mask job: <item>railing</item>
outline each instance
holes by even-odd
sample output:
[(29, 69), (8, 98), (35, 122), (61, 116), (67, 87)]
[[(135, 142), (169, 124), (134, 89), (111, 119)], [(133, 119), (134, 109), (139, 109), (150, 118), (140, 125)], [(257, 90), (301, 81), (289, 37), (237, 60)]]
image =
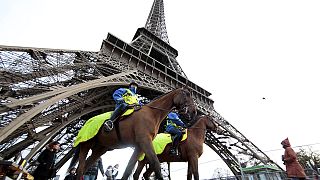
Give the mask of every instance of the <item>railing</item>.
[[(205, 180), (291, 180), (291, 178), (286, 177), (286, 172), (282, 171), (278, 171), (274, 172), (261, 172), (253, 174), (247, 174), (235, 176), (221, 176), (217, 175), (217, 176), (213, 178), (207, 179)], [(307, 174), (306, 180), (317, 180), (319, 179), (319, 175), (316, 174), (309, 170), (305, 170), (305, 171)]]

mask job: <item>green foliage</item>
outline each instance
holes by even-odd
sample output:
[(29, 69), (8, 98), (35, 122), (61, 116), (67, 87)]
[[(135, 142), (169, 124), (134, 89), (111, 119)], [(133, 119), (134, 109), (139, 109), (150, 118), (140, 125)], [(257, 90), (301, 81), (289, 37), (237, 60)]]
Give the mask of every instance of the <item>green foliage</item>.
[(300, 164), (305, 168), (311, 168), (318, 172), (317, 170), (320, 166), (320, 153), (318, 152), (313, 151), (310, 147), (308, 150), (304, 149), (300, 149), (297, 153), (297, 157)]

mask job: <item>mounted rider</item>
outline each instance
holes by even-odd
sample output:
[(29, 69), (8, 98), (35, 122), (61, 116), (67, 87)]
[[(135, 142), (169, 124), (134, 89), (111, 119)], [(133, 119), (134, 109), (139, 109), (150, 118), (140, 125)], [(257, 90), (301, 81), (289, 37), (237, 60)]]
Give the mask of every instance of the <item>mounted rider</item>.
[(116, 90), (113, 94), (113, 98), (116, 104), (116, 107), (109, 120), (104, 123), (105, 125), (105, 129), (108, 131), (112, 130), (113, 126), (113, 123), (117, 117), (121, 116), (128, 108), (130, 106), (136, 105), (140, 105), (141, 104), (138, 99), (138, 97), (136, 93), (137, 91), (138, 85), (135, 81), (131, 81), (128, 87), (129, 88), (120, 88)]
[(167, 120), (166, 128), (166, 132), (171, 134), (172, 138), (172, 144), (171, 148), (169, 152), (172, 155), (178, 155), (178, 150), (177, 152), (178, 145), (181, 139), (182, 139), (182, 135), (184, 134), (184, 129), (187, 127), (179, 117), (177, 113), (173, 112), (170, 112), (167, 117), (166, 122)]

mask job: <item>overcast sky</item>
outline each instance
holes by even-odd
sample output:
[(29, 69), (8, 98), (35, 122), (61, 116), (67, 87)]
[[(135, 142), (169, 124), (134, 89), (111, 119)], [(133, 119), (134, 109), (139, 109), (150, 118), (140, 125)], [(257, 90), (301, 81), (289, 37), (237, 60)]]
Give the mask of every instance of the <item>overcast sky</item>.
[[(235, 0), (221, 1), (203, 0), (197, 1), (165, 0), (165, 11), (167, 28), (170, 44), (179, 51), (178, 61), (190, 80), (212, 93), (211, 98), (215, 101), (214, 106), (217, 111), (252, 142), (265, 152), (275, 161), (281, 163), (280, 156), (283, 152), (280, 143), (284, 138), (289, 137), (293, 146), (312, 144), (320, 142), (319, 124), (320, 90), (319, 81), (320, 73), (319, 68), (320, 50), (320, 1), (316, 0), (301, 1), (295, 0), (270, 0), (266, 1), (248, 0)], [(108, 32), (129, 43), (134, 35), (137, 28), (144, 26), (148, 16), (153, 0), (93, 0), (89, 1), (79, 0), (57, 0), (53, 1), (37, 0), (0, 0), (0, 44), (5, 45), (82, 50), (98, 51), (102, 42), (106, 37)], [(216, 160), (216, 155), (207, 148), (204, 154), (209, 156), (203, 162)], [(268, 152), (275, 149), (281, 149), (276, 151)]]

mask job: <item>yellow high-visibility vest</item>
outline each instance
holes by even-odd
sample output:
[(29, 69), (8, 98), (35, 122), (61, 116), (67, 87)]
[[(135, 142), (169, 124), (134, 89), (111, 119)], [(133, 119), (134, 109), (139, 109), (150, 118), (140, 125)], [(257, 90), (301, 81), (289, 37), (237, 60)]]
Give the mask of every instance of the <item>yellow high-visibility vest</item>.
[(125, 102), (130, 105), (135, 104), (139, 104), (137, 95), (132, 93), (130, 89), (126, 89), (127, 92), (122, 96)]

